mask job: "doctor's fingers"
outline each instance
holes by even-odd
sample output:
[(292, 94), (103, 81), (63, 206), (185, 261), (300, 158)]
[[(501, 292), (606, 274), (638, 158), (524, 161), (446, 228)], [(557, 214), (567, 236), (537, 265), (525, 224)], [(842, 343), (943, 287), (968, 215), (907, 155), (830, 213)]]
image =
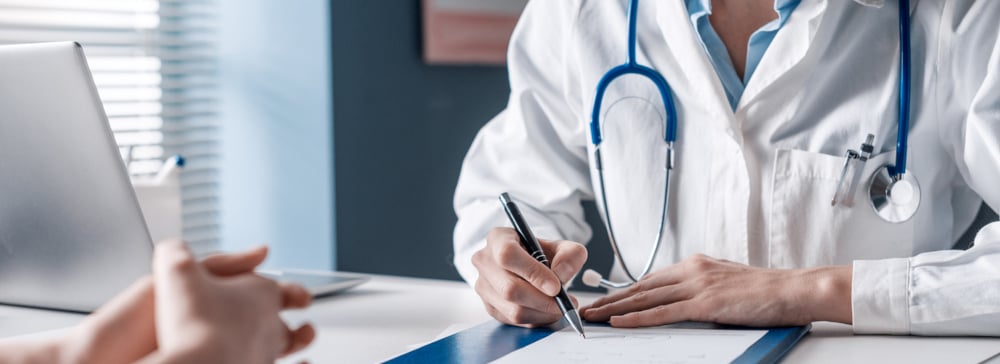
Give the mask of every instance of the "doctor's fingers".
[(509, 303), (536, 311), (552, 313), (558, 315), (560, 311), (552, 296), (548, 296), (524, 280), (498, 267), (485, 267), (480, 270), (480, 275), (475, 285), (475, 289), (480, 296), (496, 306), (502, 302)]
[(545, 312), (541, 311), (512, 302), (497, 298), (498, 294), (489, 287), (483, 287), (483, 290), (480, 292), (480, 285), (488, 286), (488, 283), (481, 283), (477, 281), (477, 290), (488, 314), (497, 320), (506, 324), (514, 325), (531, 328), (543, 326), (553, 323), (561, 319), (561, 316), (558, 310)]
[(596, 308), (634, 296), (642, 292), (650, 291), (662, 287), (675, 285), (682, 282), (683, 278), (676, 265), (659, 270), (644, 277), (626, 289), (620, 290), (600, 298), (592, 303), (589, 307)]
[(531, 256), (521, 245), (519, 240), (515, 235), (514, 239), (504, 238), (488, 241), (486, 248), (476, 253), (473, 257), (473, 264), (482, 272), (484, 267), (497, 268), (507, 271), (525, 280), (535, 287), (551, 297), (557, 295), (562, 286), (558, 276), (549, 268)]
[(589, 321), (600, 322), (605, 322), (613, 317), (646, 310), (660, 306), (672, 304), (676, 302), (689, 300), (693, 295), (685, 285), (673, 284), (648, 290), (640, 291), (626, 297), (613, 301), (594, 305), (584, 310), (582, 314), (585, 319)]
[(680, 301), (674, 303), (658, 306), (642, 311), (629, 313), (624, 315), (611, 317), (610, 322), (611, 326), (625, 328), (646, 327), (663, 325), (686, 321), (695, 320), (694, 312), (698, 309), (699, 303), (692, 301)]
[(562, 283), (568, 283), (580, 270), (586, 262), (588, 258), (588, 253), (586, 249), (582, 244), (565, 240), (553, 241), (543, 240), (539, 240), (546, 255), (550, 258), (551, 266), (551, 270), (555, 273)]
[(500, 304), (499, 307), (484, 303), (486, 309), (488, 314), (495, 319), (505, 324), (529, 328), (535, 328), (547, 326), (560, 320), (561, 316), (520, 307), (506, 307), (505, 304)]

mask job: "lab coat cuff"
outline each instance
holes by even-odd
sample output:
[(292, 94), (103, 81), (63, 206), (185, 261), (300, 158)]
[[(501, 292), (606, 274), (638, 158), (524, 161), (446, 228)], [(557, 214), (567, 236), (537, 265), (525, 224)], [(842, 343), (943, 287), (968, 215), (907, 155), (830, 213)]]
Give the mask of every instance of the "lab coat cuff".
[(910, 259), (906, 258), (894, 258), (881, 260), (858, 260), (853, 263), (852, 288), (852, 298), (853, 330), (855, 334), (887, 334), (906, 335), (910, 333), (909, 301)]

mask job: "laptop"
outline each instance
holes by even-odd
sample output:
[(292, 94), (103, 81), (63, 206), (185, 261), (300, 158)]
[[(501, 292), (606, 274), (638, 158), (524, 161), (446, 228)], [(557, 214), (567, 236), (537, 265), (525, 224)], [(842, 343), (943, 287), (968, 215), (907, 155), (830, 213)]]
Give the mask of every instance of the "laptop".
[[(4, 304), (82, 312), (91, 312), (143, 275), (149, 274), (153, 244), (109, 125), (81, 46), (72, 42), (0, 46), (0, 304)], [(368, 277), (330, 272), (290, 271), (270, 275), (278, 280), (303, 282), (315, 295), (325, 295), (363, 283)]]

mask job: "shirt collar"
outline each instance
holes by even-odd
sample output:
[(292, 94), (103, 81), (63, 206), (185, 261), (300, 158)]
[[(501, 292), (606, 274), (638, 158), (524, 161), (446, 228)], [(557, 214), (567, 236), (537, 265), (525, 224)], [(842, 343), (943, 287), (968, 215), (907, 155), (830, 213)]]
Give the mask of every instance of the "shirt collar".
[(880, 8), (884, 5), (885, 1), (886, 0), (854, 0), (858, 3), (865, 6)]
[[(707, 14), (711, 14), (711, 0), (698, 0), (697, 3), (701, 5), (701, 8), (695, 11), (704, 12)], [(798, 2), (794, 0), (774, 0), (774, 8), (776, 11), (783, 8), (787, 6), (791, 3)], [(861, 2), (881, 2), (885, 0), (855, 0)]]
[[(857, 3), (866, 6), (880, 8), (885, 5), (885, 0), (853, 0)], [(698, 1), (701, 5), (704, 12), (711, 13), (711, 0), (700, 0)], [(775, 0), (775, 9), (779, 9), (786, 5), (793, 0)]]

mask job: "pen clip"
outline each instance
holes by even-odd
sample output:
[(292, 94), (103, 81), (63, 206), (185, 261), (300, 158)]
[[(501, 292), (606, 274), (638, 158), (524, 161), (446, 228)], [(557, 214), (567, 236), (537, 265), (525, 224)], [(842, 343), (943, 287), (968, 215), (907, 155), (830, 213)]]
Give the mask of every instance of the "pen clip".
[[(845, 155), (844, 163), (836, 187), (835, 193), (831, 202), (831, 206), (836, 206), (839, 202), (846, 206), (851, 207), (853, 204), (853, 194), (848, 191), (854, 190), (851, 187), (845, 188), (844, 184), (849, 170), (853, 170), (851, 166), (860, 156), (856, 150), (848, 150)], [(852, 176), (852, 185), (853, 183), (853, 174)]]
[[(854, 202), (853, 199), (865, 164), (870, 157), (873, 151), (874, 134), (868, 134), (865, 139), (860, 148), (860, 152), (856, 150), (848, 150), (845, 155), (845, 161), (836, 186), (836, 192), (831, 202), (831, 206), (836, 206), (838, 202), (847, 207), (853, 207)], [(851, 171), (850, 183), (845, 186), (848, 171)]]

